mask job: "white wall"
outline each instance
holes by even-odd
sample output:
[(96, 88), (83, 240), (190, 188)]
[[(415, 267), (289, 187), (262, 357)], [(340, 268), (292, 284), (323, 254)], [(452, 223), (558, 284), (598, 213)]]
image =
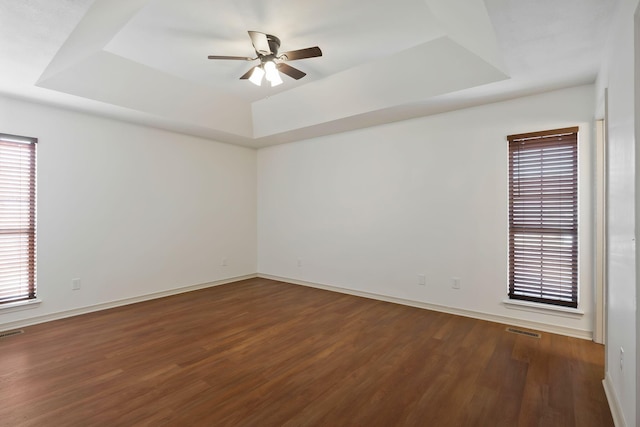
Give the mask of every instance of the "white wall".
[[(591, 196), (594, 87), (583, 86), (459, 111), (262, 149), (258, 153), (258, 272), (262, 274), (458, 309), (557, 326), (586, 337), (593, 329), (592, 217)], [(571, 317), (511, 309), (502, 304), (507, 292), (507, 135), (576, 125), (580, 126), (580, 304), (585, 316)], [(461, 278), (461, 290), (451, 289), (451, 277)], [(427, 286), (417, 286), (418, 274), (426, 275)]]
[[(621, 423), (628, 426), (637, 425), (636, 410), (636, 255), (635, 245), (637, 216), (640, 212), (634, 205), (640, 200), (634, 162), (635, 147), (634, 124), (634, 14), (639, 0), (622, 0), (620, 4), (611, 40), (608, 59), (603, 65), (596, 88), (598, 97), (602, 97), (604, 89), (608, 87), (608, 204), (607, 221), (608, 243), (607, 253), (608, 261), (607, 325), (605, 383), (613, 412), (620, 411), (624, 419)], [(620, 348), (624, 348), (624, 369), (620, 368)]]
[[(0, 309), (0, 325), (105, 303), (256, 273), (256, 154), (253, 150), (6, 98), (0, 98), (0, 132), (39, 138), (37, 164), (38, 181), (37, 202), (38, 295), (43, 301), (37, 308), (16, 311)], [(82, 288), (78, 291), (72, 291), (71, 278), (81, 278)], [(221, 266), (222, 257), (228, 258), (228, 267)]]

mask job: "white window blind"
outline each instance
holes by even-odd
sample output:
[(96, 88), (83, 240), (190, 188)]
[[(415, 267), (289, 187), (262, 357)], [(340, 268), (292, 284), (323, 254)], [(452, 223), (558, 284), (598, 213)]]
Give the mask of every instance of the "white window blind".
[(36, 139), (0, 133), (0, 304), (32, 299), (36, 298)]

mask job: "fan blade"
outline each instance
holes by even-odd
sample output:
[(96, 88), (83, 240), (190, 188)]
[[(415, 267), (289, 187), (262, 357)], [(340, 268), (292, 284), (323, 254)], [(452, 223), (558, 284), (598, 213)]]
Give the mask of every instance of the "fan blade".
[(214, 55), (213, 55), (209, 55), (207, 59), (212, 59), (231, 60), (243, 60), (250, 61), (258, 58), (243, 57), (235, 56)]
[(322, 56), (322, 50), (317, 46), (314, 47), (286, 52), (280, 54), (279, 56), (284, 56), (289, 61), (302, 59)]
[(255, 68), (259, 67), (257, 66), (255, 66), (250, 69), (243, 75), (239, 78), (242, 79), (248, 79), (252, 76), (251, 75)]
[(267, 34), (255, 31), (248, 31), (250, 37), (255, 50), (258, 54), (268, 55), (272, 54), (272, 52), (269, 45), (268, 40)]
[(278, 63), (277, 65), (277, 69), (281, 72), (297, 80), (298, 80), (305, 76), (307, 74), (285, 63)]

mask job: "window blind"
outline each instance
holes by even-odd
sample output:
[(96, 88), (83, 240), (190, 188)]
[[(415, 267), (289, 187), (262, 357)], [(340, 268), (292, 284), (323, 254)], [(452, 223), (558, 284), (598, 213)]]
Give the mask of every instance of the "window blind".
[(36, 139), (5, 134), (0, 134), (0, 304), (32, 299), (36, 298)]
[(509, 298), (577, 308), (578, 300), (578, 224), (577, 127), (508, 136), (509, 150)]

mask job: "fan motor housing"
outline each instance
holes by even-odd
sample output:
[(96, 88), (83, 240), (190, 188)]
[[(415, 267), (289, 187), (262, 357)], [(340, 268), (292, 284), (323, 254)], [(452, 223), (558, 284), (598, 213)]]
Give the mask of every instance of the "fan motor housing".
[(267, 34), (266, 33), (267, 41), (268, 43), (273, 56), (277, 55), (278, 51), (279, 48), (281, 43), (279, 38), (273, 35)]

